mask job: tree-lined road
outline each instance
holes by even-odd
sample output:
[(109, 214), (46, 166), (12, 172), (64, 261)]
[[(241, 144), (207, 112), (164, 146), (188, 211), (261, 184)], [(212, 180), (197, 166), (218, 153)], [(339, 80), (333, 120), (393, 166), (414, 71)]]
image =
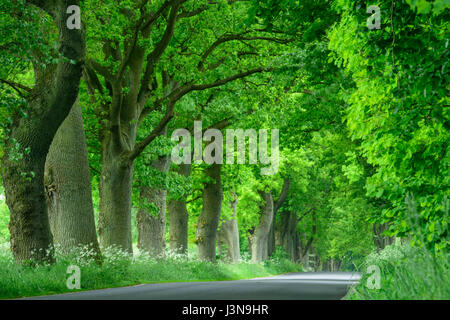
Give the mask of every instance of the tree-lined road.
[(246, 280), (205, 282), (187, 282), (148, 284), (129, 287), (117, 288), (71, 293), (58, 295), (34, 297), (29, 299), (50, 300), (97, 300), (101, 299), (114, 300), (238, 300), (299, 300), (322, 299), (340, 299), (344, 297), (350, 286), (357, 283), (360, 278), (360, 274), (347, 272), (305, 272), (303, 273), (292, 273), (271, 277)]

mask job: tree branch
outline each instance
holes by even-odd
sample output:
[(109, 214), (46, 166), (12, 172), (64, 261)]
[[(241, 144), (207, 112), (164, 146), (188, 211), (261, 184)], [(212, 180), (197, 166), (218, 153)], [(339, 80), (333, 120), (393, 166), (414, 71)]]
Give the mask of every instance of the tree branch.
[(221, 79), (211, 83), (196, 85), (192, 84), (188, 84), (180, 88), (179, 92), (174, 92), (171, 94), (177, 97), (178, 99), (187, 94), (193, 91), (200, 91), (217, 87), (224, 85), (228, 83), (254, 74), (273, 70), (272, 68), (258, 67), (259, 68), (252, 69), (245, 72), (239, 73), (224, 79)]
[(261, 67), (234, 75), (224, 79), (218, 80), (212, 83), (197, 85), (187, 84), (174, 90), (168, 95), (156, 101), (154, 109), (159, 107), (162, 102), (167, 99), (169, 100), (165, 115), (158, 125), (147, 137), (135, 145), (135, 149), (125, 156), (124, 161), (133, 161), (156, 137), (160, 135), (161, 132), (168, 123), (174, 117), (174, 104), (185, 95), (193, 91), (199, 91), (221, 86), (235, 80), (243, 78), (253, 74), (271, 70), (271, 68)]
[(147, 14), (144, 18), (144, 20), (147, 19), (140, 27), (141, 32), (142, 31), (148, 28), (153, 24), (155, 23), (157, 19), (161, 16), (164, 11), (171, 5), (174, 0), (168, 0), (163, 3), (163, 4), (155, 13), (151, 14)]
[(209, 8), (209, 5), (203, 5), (203, 6), (199, 8), (192, 11), (182, 11), (178, 16), (179, 19), (185, 18), (189, 18), (197, 15), (205, 11)]
[(285, 178), (280, 196), (276, 202), (274, 204), (274, 210), (273, 208), (274, 216), (277, 212), (281, 207), (287, 196), (289, 192), (290, 184), (290, 180), (287, 176), (287, 178)]
[(84, 72), (84, 78), (87, 84), (89, 89), (91, 90), (90, 94), (93, 94), (95, 89), (97, 89), (102, 95), (103, 93), (103, 88), (99, 80), (95, 71), (87, 64), (86, 63), (83, 70)]
[(294, 41), (290, 39), (282, 39), (273, 37), (255, 36), (244, 36), (251, 31), (247, 31), (239, 34), (225, 35), (216, 40), (204, 53), (202, 56), (202, 58), (197, 67), (199, 71), (204, 71), (204, 64), (209, 55), (214, 51), (217, 47), (226, 42), (233, 41), (248, 41), (261, 40), (270, 41), (278, 43), (284, 44)]
[(313, 223), (312, 231), (312, 235), (308, 241), (307, 245), (305, 247), (304, 252), (307, 253), (310, 247), (311, 246), (317, 231), (317, 221), (314, 213), (313, 217), (314, 225)]
[(176, 22), (178, 17), (178, 11), (180, 7), (186, 0), (173, 0), (166, 29), (160, 41), (155, 47), (152, 52), (149, 53), (147, 57), (147, 65), (145, 69), (140, 92), (138, 97), (138, 101), (139, 105), (143, 105), (147, 97), (149, 90), (149, 86), (151, 82), (151, 78), (154, 71), (154, 67), (161, 57), (168, 45), (173, 36)]
[(94, 70), (101, 75), (108, 81), (110, 81), (110, 82), (114, 80), (114, 76), (113, 75), (108, 68), (103, 66), (99, 63), (93, 60), (94, 59), (90, 59), (86, 61), (87, 66)]
[(0, 79), (0, 82), (4, 83), (8, 85), (16, 91), (20, 96), (25, 98), (25, 97), (21, 91), (18, 89), (21, 89), (29, 93), (32, 93), (32, 89), (19, 83), (3, 79)]
[(200, 195), (192, 199), (185, 202), (187, 204), (191, 202), (195, 201), (203, 197), (201, 196), (203, 195)]
[(313, 206), (312, 208), (311, 208), (302, 215), (297, 221), (297, 223), (299, 222), (307, 215), (315, 209)]
[(110, 129), (113, 136), (113, 142), (115, 146), (121, 151), (123, 150), (123, 143), (121, 133), (121, 116), (120, 118), (122, 107), (122, 86), (120, 81), (117, 80), (112, 83), (112, 91), (111, 114), (111, 120)]
[(157, 126), (152, 130), (152, 132), (139, 142), (136, 144), (132, 151), (128, 153), (124, 156), (123, 161), (128, 163), (134, 161), (144, 150), (151, 142), (161, 134), (168, 123), (173, 117), (174, 113), (174, 107), (177, 100), (169, 100), (166, 110), (166, 112), (164, 116)]

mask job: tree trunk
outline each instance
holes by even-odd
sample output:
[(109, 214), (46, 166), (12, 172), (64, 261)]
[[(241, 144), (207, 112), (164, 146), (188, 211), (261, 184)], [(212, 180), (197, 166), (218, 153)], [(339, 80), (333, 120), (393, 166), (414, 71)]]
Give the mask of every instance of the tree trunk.
[(273, 214), (271, 227), (269, 232), (268, 247), (268, 256), (270, 257), (275, 251), (276, 244), (275, 233), (276, 214), (283, 204), (287, 197), (289, 193), (290, 185), (290, 178), (286, 177), (283, 182), (283, 186), (279, 197), (275, 202), (274, 200), (273, 209), (274, 213)]
[[(185, 196), (184, 198), (175, 200), (169, 200), (168, 204), (169, 224), (170, 245), (170, 249), (175, 252), (181, 254), (186, 254), (188, 247), (188, 214)], [(183, 175), (187, 178), (190, 174), (191, 166), (190, 164), (181, 164), (179, 173)]]
[(299, 238), (297, 232), (297, 216), (294, 212), (288, 211), (283, 211), (280, 217), (280, 221), (276, 224), (275, 229), (275, 237), (277, 246), (282, 246), (286, 252), (289, 256), (292, 262), (297, 262), (299, 259), (299, 250), (298, 252), (299, 244)]
[(379, 249), (383, 249), (388, 245), (392, 244), (394, 242), (395, 238), (393, 237), (389, 237), (384, 235), (384, 232), (389, 229), (389, 225), (387, 223), (383, 224), (373, 224), (373, 231), (374, 235), (373, 238), (375, 246)]
[[(145, 200), (147, 204), (153, 204), (158, 208), (158, 212), (155, 216), (144, 208), (139, 209), (137, 214), (138, 234), (138, 248), (149, 253), (156, 256), (160, 256), (164, 254), (165, 248), (166, 206), (167, 190), (160, 188), (154, 188), (146, 186), (140, 187), (141, 199)], [(170, 161), (169, 157), (160, 157), (151, 165), (158, 170), (165, 173), (168, 171), (170, 165)]]
[(248, 243), (249, 253), (251, 257), (252, 255), (252, 238), (253, 234), (250, 232), (247, 237)]
[(196, 237), (198, 249), (198, 257), (200, 260), (216, 262), (216, 247), (217, 231), (220, 215), (223, 197), (223, 194), (220, 175), (221, 169), (221, 164), (213, 164), (205, 170), (206, 176), (212, 179), (212, 181), (205, 184), (203, 191), (203, 208), (197, 224), (197, 232)]
[(79, 245), (89, 245), (99, 256), (100, 252), (96, 233), (93, 207), (87, 146), (83, 125), (81, 109), (77, 101), (68, 116), (56, 133), (47, 156), (45, 167), (45, 185), (47, 193), (47, 202), (50, 225), (54, 243), (60, 245), (63, 251), (67, 252)]
[[(46, 250), (51, 246), (53, 242), (48, 220), (47, 209), (45, 200), (44, 183), (44, 174), (45, 156), (41, 155), (45, 152), (37, 152), (36, 147), (34, 153), (42, 153), (40, 154), (26, 156), (16, 163), (9, 160), (9, 156), (5, 154), (2, 164), (3, 168), (3, 179), (7, 204), (11, 213), (9, 227), (11, 238), (11, 249), (16, 261), (20, 262), (31, 261), (52, 261), (51, 256), (46, 256)], [(26, 173), (29, 177), (22, 176), (21, 172)]]
[(132, 254), (131, 216), (133, 165), (122, 163), (120, 155), (115, 152), (113, 148), (109, 148), (109, 142), (102, 153), (102, 166), (100, 184), (99, 188), (100, 194), (100, 207), (98, 225), (98, 231), (100, 239), (100, 244), (105, 248), (113, 246), (117, 247)]
[[(77, 97), (85, 51), (85, 42), (82, 31), (75, 29), (71, 30), (66, 27), (67, 7), (72, 4), (78, 5), (78, 0), (68, 1), (29, 1), (48, 12), (52, 17), (59, 31), (59, 53), (68, 59), (62, 59), (55, 68), (48, 66), (45, 72), (41, 70), (35, 65), (35, 71), (36, 84), (31, 93), (27, 98), (26, 117), (16, 114), (13, 118), (13, 123), (8, 128), (4, 156), (2, 160), (2, 174), (7, 204), (11, 214), (9, 226), (11, 237), (11, 250), (16, 261), (21, 262), (31, 261), (35, 262), (48, 261), (53, 261), (52, 255), (45, 252), (52, 244), (52, 238), (48, 218), (44, 186), (44, 168), (47, 153), (58, 128), (67, 116)], [(70, 59), (76, 63), (71, 63)]]
[[(312, 219), (313, 223), (312, 230), (312, 234), (308, 240), (307, 239), (307, 235), (303, 234), (302, 240), (304, 240), (300, 242), (299, 250), (300, 254), (300, 260), (303, 265), (305, 261), (305, 258), (307, 258), (309, 263), (309, 252), (313, 252), (313, 245), (312, 245), (317, 232), (317, 219), (316, 215), (315, 208), (312, 208), (309, 212), (313, 213), (312, 214)], [(302, 242), (306, 243), (303, 247)]]
[(229, 201), (233, 212), (231, 220), (223, 221), (222, 220), (221, 227), (219, 230), (218, 237), (219, 238), (218, 242), (221, 247), (225, 243), (227, 247), (227, 258), (230, 262), (235, 263), (240, 261), (240, 249), (239, 238), (238, 225), (236, 215), (236, 211), (238, 199), (235, 193), (233, 193), (234, 201)]
[(260, 214), (261, 214), (259, 223), (254, 232), (252, 236), (251, 244), (252, 246), (252, 262), (257, 263), (267, 260), (268, 256), (268, 244), (270, 229), (272, 224), (273, 216), (273, 202), (272, 193), (260, 192), (260, 194), (264, 202), (260, 209)]
[(272, 217), (272, 221), (271, 226), (269, 231), (268, 240), (268, 256), (270, 257), (275, 252), (276, 248), (276, 242), (275, 227), (276, 217), (276, 213), (275, 211)]
[(298, 248), (299, 256), (299, 262), (304, 265), (306, 260), (306, 254), (304, 250), (306, 242), (307, 242), (306, 234), (305, 233), (301, 233), (299, 236)]
[(311, 245), (313, 241), (313, 238), (308, 238), (306, 233), (303, 233), (300, 238), (299, 241), (298, 249), (299, 255), (299, 260), (301, 264), (306, 265), (309, 263), (309, 255), (311, 251)]

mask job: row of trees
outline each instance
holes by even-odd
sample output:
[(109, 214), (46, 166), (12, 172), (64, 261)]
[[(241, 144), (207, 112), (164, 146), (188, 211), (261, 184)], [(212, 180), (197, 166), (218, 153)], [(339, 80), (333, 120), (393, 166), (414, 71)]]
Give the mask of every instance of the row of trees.
[[(391, 236), (414, 236), (417, 242), (439, 250), (448, 246), (448, 108), (445, 33), (447, 9), (440, 0), (432, 5), (382, 2), (382, 30), (368, 30), (363, 22), (367, 17), (364, 1), (282, 1), (186, 0), (136, 1), (23, 1), (0, 1), (1, 21), (0, 90), (1, 96), (2, 180), (10, 213), (10, 245), (17, 262), (53, 259), (46, 249), (55, 242), (68, 250), (79, 244), (89, 244), (100, 254), (100, 247), (115, 246), (132, 253), (132, 211), (137, 210), (138, 249), (159, 255), (165, 252), (167, 232), (171, 250), (186, 254), (189, 239), (197, 244), (199, 259), (216, 261), (216, 245), (232, 261), (238, 261), (242, 247), (248, 245), (253, 261), (261, 262), (274, 253), (276, 245), (283, 247), (293, 261), (307, 261), (310, 252), (321, 258), (315, 263), (333, 269), (346, 260), (387, 244)], [(193, 120), (202, 120), (203, 132), (210, 128), (280, 129), (280, 172), (271, 176), (260, 175), (261, 165), (175, 164), (170, 161), (172, 131), (182, 127), (194, 134)], [(67, 29), (67, 6), (81, 5), (82, 29)], [(95, 227), (96, 199), (98, 193), (98, 221)], [(419, 41), (424, 50), (410, 50)], [(427, 60), (427, 68), (418, 67)]]

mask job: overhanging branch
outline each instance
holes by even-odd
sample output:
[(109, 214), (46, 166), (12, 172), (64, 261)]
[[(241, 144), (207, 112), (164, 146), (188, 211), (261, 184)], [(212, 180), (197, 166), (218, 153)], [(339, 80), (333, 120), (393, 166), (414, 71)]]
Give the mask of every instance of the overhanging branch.
[(276, 202), (274, 204), (274, 209), (273, 211), (275, 215), (279, 209), (280, 209), (286, 198), (289, 192), (290, 184), (290, 180), (289, 178), (285, 178), (280, 196)]
[(0, 79), (0, 83), (1, 82), (6, 84), (15, 90), (20, 96), (25, 98), (25, 96), (22, 91), (18, 90), (20, 89), (30, 93), (32, 92), (32, 89), (19, 83), (3, 79)]

